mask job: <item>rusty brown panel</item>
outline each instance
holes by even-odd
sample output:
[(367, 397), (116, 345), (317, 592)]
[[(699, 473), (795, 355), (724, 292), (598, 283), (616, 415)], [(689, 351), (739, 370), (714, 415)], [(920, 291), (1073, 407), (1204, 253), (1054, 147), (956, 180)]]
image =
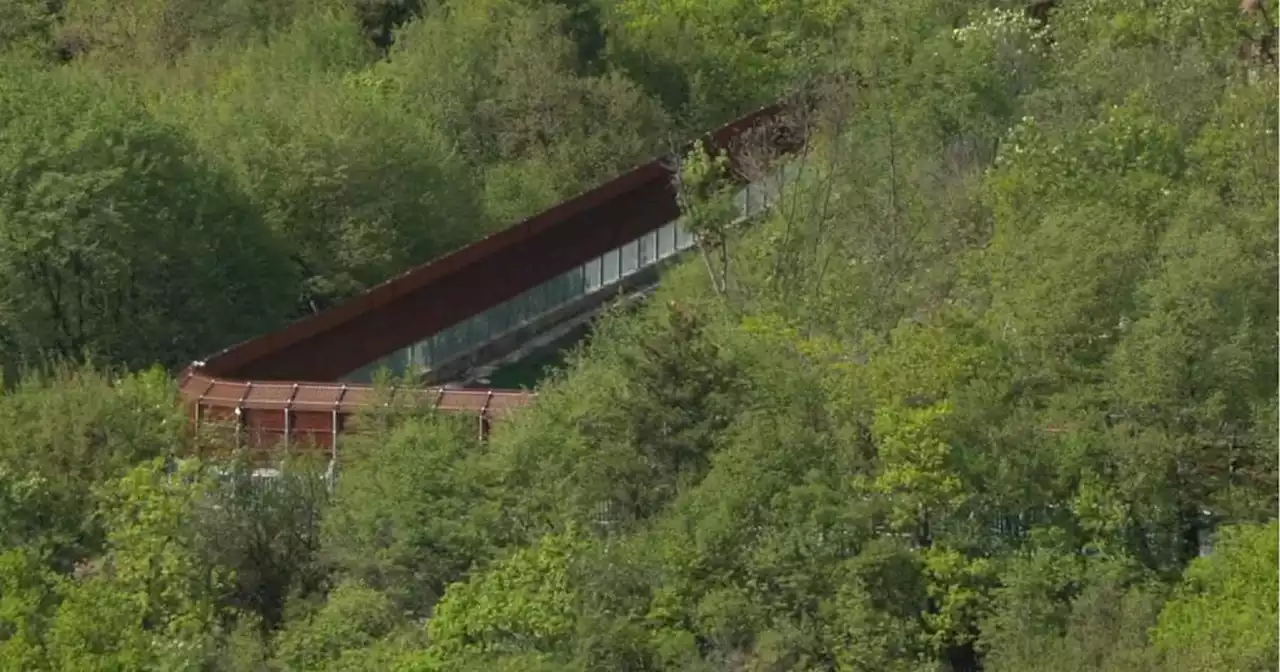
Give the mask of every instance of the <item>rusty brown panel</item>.
[(288, 407), (300, 386), (294, 383), (275, 383), (255, 382), (247, 391), (240, 405), (247, 409), (283, 409)]
[(292, 402), (292, 407), (297, 410), (332, 412), (340, 408), (349, 388), (343, 386), (328, 384), (313, 384), (301, 383)]
[(537, 396), (537, 393), (525, 390), (510, 390), (492, 389), (493, 397), (490, 404), (490, 409), (505, 408), (520, 408), (531, 404)]
[(436, 388), (407, 388), (401, 387), (392, 389), (392, 397), (397, 404), (414, 406), (420, 408), (434, 408), (441, 397), (440, 390)]
[[(246, 418), (257, 417), (263, 413), (282, 414), (287, 407), (296, 414), (307, 413), (315, 417), (330, 418), (333, 411), (348, 415), (378, 400), (377, 393), (371, 386), (321, 383), (241, 381), (192, 376), (180, 391), (188, 404), (200, 406), (202, 418), (211, 419), (216, 417), (234, 419), (235, 408), (243, 408)], [(537, 393), (520, 390), (446, 390), (439, 388), (392, 388), (390, 392), (392, 401), (411, 402), (418, 406), (439, 407), (447, 411), (499, 410), (529, 405)]]
[[(230, 348), (207, 359), (204, 369), (213, 375), (247, 379), (276, 380), (331, 380), (514, 296), (675, 218), (678, 212), (668, 170), (657, 159), (603, 185), (459, 251), (412, 270), (334, 308), (296, 322), (286, 328)], [(712, 146), (725, 147), (742, 132), (778, 115), (779, 107), (772, 106), (721, 128), (712, 135)]]
[(375, 401), (377, 393), (373, 388), (364, 386), (352, 386), (347, 388), (341, 400), (341, 404), (335, 408), (345, 413), (349, 413), (367, 407)]
[[(334, 414), (332, 410), (290, 410), (289, 439), (285, 442), (284, 408), (243, 408), (237, 424), (234, 406), (202, 406), (204, 432), (221, 431), (226, 435), (212, 446), (233, 446), (238, 438), (241, 449), (251, 451), (280, 451), (286, 448), (292, 453), (314, 450), (328, 450), (332, 447)], [(439, 408), (445, 412), (471, 418), (478, 422), (488, 423), (487, 419), (498, 420), (511, 411), (529, 404), (535, 396), (522, 391), (480, 390), (449, 390)], [(355, 406), (338, 412), (338, 434), (348, 434), (359, 429)], [(424, 394), (424, 398), (434, 399), (439, 390), (397, 390), (398, 393)], [(355, 397), (362, 403), (372, 400), (371, 391), (366, 389)]]
[(521, 394), (514, 394), (503, 391), (495, 394), (489, 406), (488, 411), (491, 415), (498, 417), (519, 408), (527, 406), (531, 402), (531, 397)]
[(440, 401), (439, 409), (443, 411), (461, 411), (479, 413), (486, 408), (489, 396), (489, 392), (478, 390), (447, 390)]
[(242, 448), (250, 450), (268, 450), (275, 451), (284, 445), (284, 432), (280, 429), (249, 425), (242, 430), (241, 441)]
[(313, 432), (331, 432), (333, 422), (331, 413), (296, 411), (295, 409), (292, 420), (292, 426), (298, 433)]
[(243, 411), (245, 426), (257, 429), (267, 429), (276, 430), (283, 432), (285, 425), (285, 411), (281, 409), (248, 409)]
[[(317, 412), (303, 411), (294, 413), (292, 428), (294, 435), (300, 438), (314, 438), (318, 440), (323, 439), (324, 445), (330, 445), (333, 432), (333, 412)], [(342, 432), (342, 421), (343, 415), (339, 413), (339, 432)]]
[(200, 401), (206, 404), (227, 407), (236, 407), (249, 389), (251, 389), (251, 384), (243, 381), (233, 380), (215, 380), (211, 386), (202, 395)]
[(214, 384), (214, 380), (206, 376), (199, 374), (193, 367), (187, 369), (181, 377), (181, 382), (179, 386), (179, 390), (185, 398), (194, 401), (202, 397), (211, 389)]
[(236, 419), (234, 411), (235, 406), (208, 405), (202, 405), (202, 411), (201, 416), (203, 422), (209, 423), (230, 422), (234, 423)]

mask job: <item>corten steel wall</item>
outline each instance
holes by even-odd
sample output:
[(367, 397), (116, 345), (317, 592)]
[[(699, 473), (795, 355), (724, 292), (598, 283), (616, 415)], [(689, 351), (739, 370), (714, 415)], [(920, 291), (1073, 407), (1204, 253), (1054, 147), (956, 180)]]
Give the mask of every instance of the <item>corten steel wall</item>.
[[(209, 375), (242, 380), (332, 380), (485, 310), (677, 218), (679, 210), (668, 167), (656, 159), (574, 199), (570, 199), (519, 224), (373, 288), (346, 303), (294, 323), (284, 329), (234, 346), (207, 359), (201, 368)], [(771, 106), (723, 127), (711, 135), (709, 145), (725, 149), (745, 131), (762, 126), (782, 114), (781, 106)], [(771, 140), (783, 150), (798, 143), (797, 135), (778, 133)]]
[(449, 413), (464, 413), (475, 417), (479, 436), (486, 437), (491, 421), (530, 403), (535, 394), (523, 391), (396, 388), (389, 390), (389, 397), (378, 397), (371, 386), (308, 382), (271, 382), (222, 379), (205, 375), (189, 368), (180, 381), (180, 388), (189, 408), (195, 431), (227, 431), (237, 446), (255, 448), (290, 447), (336, 449), (339, 435), (352, 428), (353, 420), (359, 412), (379, 403), (405, 403)]
[[(328, 382), (482, 312), (602, 254), (675, 220), (680, 215), (670, 169), (658, 158), (588, 192), (460, 250), (413, 269), (341, 305), (293, 323), (281, 330), (235, 345), (189, 367), (181, 376), (180, 387), (197, 431), (214, 425), (234, 432), (236, 444), (252, 447), (294, 442), (335, 448), (339, 437), (359, 411), (375, 402), (372, 387)], [(481, 437), (486, 435), (491, 420), (533, 401), (533, 393), (503, 390), (407, 389), (396, 390), (395, 395), (417, 397), (421, 404), (446, 412), (474, 414)], [(706, 138), (711, 148), (728, 149), (748, 131), (766, 130), (765, 141), (773, 151), (785, 152), (800, 147), (802, 136), (784, 124), (775, 125), (785, 110), (776, 104), (724, 126)]]

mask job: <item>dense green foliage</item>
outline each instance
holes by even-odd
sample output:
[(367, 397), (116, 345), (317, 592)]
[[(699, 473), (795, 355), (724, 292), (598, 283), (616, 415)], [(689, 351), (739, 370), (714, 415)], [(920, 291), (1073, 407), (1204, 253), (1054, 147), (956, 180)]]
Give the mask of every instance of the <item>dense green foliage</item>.
[[(1277, 658), (1277, 409), (1278, 183), (1276, 65), (1264, 56), (1277, 16), (1219, 1), (1061, 0), (1043, 23), (1018, 3), (707, 0), (269, 0), (15, 0), (0, 7), (0, 364), (0, 670), (698, 670), (1274, 671)], [(687, 156), (679, 194), (703, 254), (669, 273), (642, 310), (608, 316), (542, 387), (539, 402), (479, 442), (456, 420), (395, 406), (364, 419), (365, 433), (344, 439), (337, 482), (296, 459), (265, 483), (242, 462), (207, 457), (226, 447), (216, 435), (190, 436), (164, 369), (324, 305), (568, 196), (701, 129), (796, 89), (816, 103), (796, 117), (811, 133), (775, 208), (748, 228), (731, 226), (715, 157)]]

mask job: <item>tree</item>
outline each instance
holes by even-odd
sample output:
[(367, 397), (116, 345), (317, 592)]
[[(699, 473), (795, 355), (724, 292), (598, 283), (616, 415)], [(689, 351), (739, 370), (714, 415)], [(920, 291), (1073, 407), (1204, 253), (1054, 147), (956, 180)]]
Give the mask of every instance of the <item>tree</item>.
[(56, 25), (56, 14), (46, 0), (15, 0), (5, 4), (0, 10), (0, 43), (4, 52), (15, 53), (37, 60), (51, 55), (54, 29)]
[(730, 168), (727, 154), (722, 152), (714, 156), (710, 155), (699, 140), (687, 155), (681, 158), (674, 182), (682, 213), (682, 223), (686, 231), (695, 238), (708, 273), (712, 288), (728, 302), (730, 299), (729, 240), (736, 210), (730, 196), (732, 188), (729, 174)]
[(462, 577), (474, 563), (488, 559), (496, 550), (486, 543), (491, 521), (498, 514), (484, 487), (483, 474), (475, 470), (468, 458), (479, 449), (471, 433), (444, 418), (421, 418), (403, 423), (387, 433), (357, 439), (344, 450), (345, 460), (335, 499), (323, 523), (323, 556), (345, 575), (392, 597), (399, 608), (417, 614), (428, 614), (447, 586)]
[(389, 597), (357, 582), (343, 582), (330, 591), (325, 604), (313, 614), (293, 620), (277, 636), (275, 642), (276, 651), (274, 660), (288, 670), (323, 670), (354, 669), (343, 667), (343, 660), (359, 660), (365, 649), (373, 648), (380, 639), (386, 638), (401, 625), (402, 616)]
[[(573, 31), (586, 3), (531, 3), (520, 0), (483, 0), (452, 5), (447, 10), (432, 12), (404, 28), (389, 60), (375, 71), (398, 91), (389, 103), (409, 109), (444, 132), (484, 186), (485, 227), (505, 226), (585, 190), (651, 157), (660, 150), (670, 129), (667, 118), (657, 103), (619, 73), (580, 67), (584, 42), (575, 43)], [(437, 57), (442, 50), (453, 55), (447, 62)]]
[(1059, 544), (1063, 538), (1052, 530), (1040, 529), (1034, 547), (1009, 559), (1001, 574), (1001, 585), (995, 592), (995, 607), (983, 622), (984, 665), (991, 670), (1023, 670), (1029, 667), (1056, 671), (1115, 670), (1119, 672), (1143, 672), (1158, 669), (1148, 635), (1165, 597), (1164, 586), (1129, 557), (1083, 556), (1067, 552)]
[(44, 640), (50, 617), (57, 603), (57, 592), (61, 585), (59, 577), (48, 569), (38, 551), (26, 548), (14, 548), (0, 551), (0, 643), (0, 669), (9, 672), (44, 669), (48, 667), (44, 647)]
[(248, 3), (237, 0), (213, 0), (209, 2), (193, 2), (189, 0), (126, 0), (117, 3), (98, 0), (60, 0), (48, 6), (59, 8), (54, 38), (65, 60), (86, 61), (103, 68), (162, 68), (178, 60), (186, 54), (222, 42), (244, 44), (263, 39), (305, 13), (341, 7), (341, 0), (276, 0)]
[(520, 484), (520, 489), (498, 495), (508, 499), (510, 533), (538, 537), (567, 520), (624, 534), (660, 513), (685, 485), (697, 482), (705, 473), (719, 433), (732, 423), (742, 388), (741, 365), (726, 358), (713, 322), (692, 306), (665, 302), (660, 295), (648, 311), (651, 319), (636, 322), (612, 321), (593, 338), (591, 361), (574, 376), (548, 385), (544, 394), (554, 401), (494, 436), (492, 455), (485, 460), (492, 477), (507, 485)]
[(187, 524), (195, 507), (200, 506), (209, 483), (200, 478), (197, 463), (183, 463), (170, 475), (162, 459), (145, 462), (100, 490), (107, 529), (107, 551), (97, 571), (78, 581), (66, 583), (47, 633), (47, 654), (52, 668), (66, 670), (95, 670), (105, 665), (127, 668), (150, 667), (195, 670), (213, 654), (219, 632), (217, 601), (224, 589), (225, 574), (200, 562), (193, 528)]
[(0, 66), (0, 191), (0, 340), (4, 345), (6, 367), (43, 361), (44, 356), (78, 359), (88, 352), (113, 363), (139, 368), (158, 363), (172, 366), (274, 325), (284, 314), (292, 284), (281, 251), (244, 198), (223, 175), (193, 155), (193, 147), (175, 131), (127, 103), (123, 92), (68, 72), (46, 72), (5, 63)]
[(1271, 670), (1280, 662), (1277, 656), (1277, 573), (1280, 524), (1273, 520), (1265, 525), (1255, 524), (1223, 528), (1211, 554), (1194, 560), (1188, 568), (1174, 595), (1160, 613), (1158, 623), (1152, 631), (1153, 644), (1163, 656), (1166, 665), (1188, 670)]
[(319, 558), (322, 522), (331, 502), (327, 486), (317, 469), (301, 460), (292, 460), (282, 465), (282, 474), (269, 480), (254, 477), (252, 465), (241, 459), (209, 465), (220, 471), (218, 488), (208, 494), (213, 504), (198, 508), (191, 522), (199, 531), (200, 544), (197, 550), (203, 564), (230, 572), (229, 593), (221, 599), (220, 607), (251, 615), (262, 633), (280, 627), (284, 621), (287, 602), (291, 595), (311, 594), (323, 587), (329, 577), (329, 570)]
[[(215, 1), (69, 0), (65, 8), (19, 1), (1, 9), (0, 37), (15, 40), (0, 73), (0, 349), (34, 368), (0, 397), (0, 669), (602, 670), (1048, 670), (1273, 669), (1276, 665), (1277, 180), (1274, 12), (1200, 0), (1039, 2), (1027, 13), (1008, 3), (949, 0), (751, 2), (744, 0)], [(645, 306), (609, 311), (539, 389), (538, 399), (477, 444), (470, 419), (394, 404), (367, 413), (345, 442), (334, 504), (297, 464), (265, 486), (240, 463), (213, 473), (160, 461), (193, 448), (164, 371), (127, 375), (38, 366), (45, 355), (131, 365), (179, 360), (294, 311), (306, 313), (582, 190), (657, 152), (675, 127), (704, 129), (794, 88), (807, 104), (789, 117), (808, 139), (767, 215), (733, 228), (724, 157), (685, 156), (677, 186), (686, 222), (711, 254), (667, 271)], [(87, 49), (57, 71), (21, 59), (59, 45)], [(734, 165), (757, 178), (774, 154), (756, 149)]]
[(609, 58), (695, 129), (715, 126), (750, 108), (771, 102), (805, 76), (809, 68), (833, 50), (832, 39), (854, 7), (843, 0), (811, 0), (783, 3), (762, 3), (746, 0), (725, 0), (703, 3), (688, 3), (672, 0), (655, 3), (642, 0), (625, 0), (610, 7), (606, 22), (611, 38), (608, 47)]
[(9, 540), (48, 551), (53, 568), (64, 573), (82, 558), (100, 552), (104, 533), (102, 520), (95, 512), (94, 486), (122, 476), (138, 462), (176, 454), (183, 449), (184, 419), (170, 378), (160, 369), (112, 380), (105, 372), (65, 367), (44, 375), (29, 375), (0, 394), (0, 421), (11, 429), (0, 434), (0, 473), (4, 473), (4, 504), (14, 516), (0, 524)]
[(308, 314), (349, 297), (408, 268), (438, 256), (487, 231), (480, 221), (471, 174), (450, 148), (450, 141), (431, 120), (407, 109), (393, 93), (397, 84), (369, 67), (377, 57), (356, 26), (344, 16), (319, 13), (305, 15), (267, 43), (238, 48), (229, 43), (193, 54), (159, 77), (141, 78), (136, 85), (153, 114), (187, 131), (202, 154), (226, 166), (288, 258), (278, 268), (292, 272), (298, 281), (284, 284), (290, 303), (286, 315)]
[(573, 581), (575, 563), (587, 542), (571, 531), (545, 537), (527, 549), (520, 549), (485, 572), (453, 585), (435, 610), (427, 628), (431, 645), (419, 669), (428, 670), (459, 669), (468, 662), (513, 655), (530, 655), (533, 663), (554, 652), (573, 634), (579, 596)]

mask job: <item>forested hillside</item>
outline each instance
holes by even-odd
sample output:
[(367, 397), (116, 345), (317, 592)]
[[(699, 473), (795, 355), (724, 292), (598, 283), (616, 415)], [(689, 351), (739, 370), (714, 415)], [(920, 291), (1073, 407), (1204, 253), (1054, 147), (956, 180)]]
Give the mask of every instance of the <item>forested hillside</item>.
[[(1055, 3), (931, 0), (0, 0), (0, 579), (0, 670), (518, 671), (564, 670), (1128, 672), (1277, 669), (1277, 490), (1278, 104), (1274, 8), (1259, 0), (1060, 0)], [(400, 270), (467, 243), (673, 147), (677, 141), (793, 92), (814, 103), (792, 113), (811, 138), (776, 208), (748, 226), (730, 227), (718, 161), (692, 154), (684, 164), (686, 214), (704, 243), (638, 313), (610, 315), (542, 388), (538, 402), (478, 444), (468, 426), (407, 407), (382, 410), (343, 444), (340, 476), (331, 490), (313, 465), (295, 461), (271, 484), (254, 483), (245, 464), (195, 458), (219, 439), (191, 436), (166, 369), (346, 298)]]

